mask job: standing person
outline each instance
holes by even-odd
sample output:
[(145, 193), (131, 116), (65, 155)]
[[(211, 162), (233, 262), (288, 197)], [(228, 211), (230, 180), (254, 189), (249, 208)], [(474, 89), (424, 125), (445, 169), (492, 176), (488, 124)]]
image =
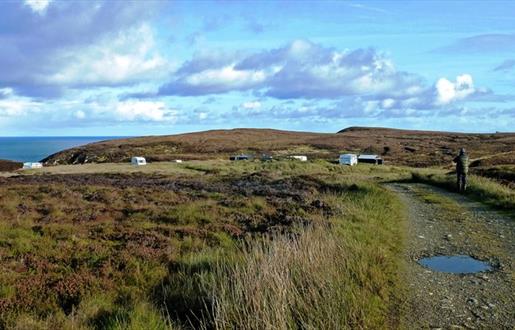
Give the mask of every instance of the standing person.
[(453, 162), (456, 163), (457, 184), (457, 188), (459, 192), (465, 192), (467, 184), (467, 176), (468, 172), (469, 158), (464, 148), (461, 148), (458, 156), (454, 158)]

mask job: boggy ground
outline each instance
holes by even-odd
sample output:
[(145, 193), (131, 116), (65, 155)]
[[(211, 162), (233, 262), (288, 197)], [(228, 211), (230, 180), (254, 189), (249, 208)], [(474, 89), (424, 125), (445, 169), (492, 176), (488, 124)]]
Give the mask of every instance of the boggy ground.
[[(275, 328), (298, 322), (308, 327), (329, 322), (325, 315), (332, 315), (335, 328), (360, 328), (397, 323), (397, 315), (389, 313), (395, 298), (398, 268), (394, 257), (400, 250), (401, 219), (392, 195), (360, 176), (374, 176), (375, 168), (350, 169), (324, 162), (303, 164), (291, 162), (249, 163), (242, 164), (198, 165), (166, 175), (157, 173), (53, 174), (16, 175), (0, 179), (0, 328), (29, 329), (52, 329), (63, 328), (96, 329), (142, 328), (159, 329), (199, 327), (201, 323), (210, 328), (225, 328), (212, 319), (214, 310), (220, 311), (246, 305), (225, 295), (224, 302), (215, 302), (221, 295), (209, 287), (214, 283), (222, 292), (231, 285), (229, 279), (239, 271), (225, 268), (246, 260), (263, 260), (244, 250), (256, 242), (282, 237), (291, 254), (297, 278), (307, 289), (277, 308), (294, 309), (280, 315), (286, 317), (269, 325)], [(321, 252), (315, 256), (310, 249), (305, 249), (307, 261), (298, 251), (296, 237), (303, 237), (305, 229), (316, 228), (317, 241), (298, 239), (307, 247), (316, 244)], [(243, 281), (252, 298), (272, 299), (283, 292), (273, 290), (260, 296), (255, 284)], [(331, 285), (310, 292), (310, 280)], [(216, 277), (214, 270), (220, 266), (233, 275)], [(328, 244), (330, 235), (332, 244), (337, 244), (343, 253), (334, 254)], [(291, 306), (305, 306), (310, 313), (301, 313)], [(234, 325), (242, 318), (224, 320)], [(270, 256), (270, 260), (276, 260), (280, 269), (281, 258)], [(244, 313), (245, 317), (255, 317), (255, 313)], [(326, 299), (332, 293), (335, 299)]]
[[(515, 279), (514, 275), (515, 235), (515, 225), (509, 217), (460, 195), (422, 184), (404, 184), (391, 184), (390, 188), (398, 193), (408, 211), (408, 233), (406, 251), (406, 271), (405, 280), (408, 285), (408, 298), (404, 307), (403, 326), (407, 329), (444, 329), (512, 329), (515, 324)], [(472, 256), (490, 263), (494, 267), (491, 272), (463, 275), (435, 272), (421, 266), (417, 262), (420, 258), (437, 255), (456, 255), (456, 254)]]

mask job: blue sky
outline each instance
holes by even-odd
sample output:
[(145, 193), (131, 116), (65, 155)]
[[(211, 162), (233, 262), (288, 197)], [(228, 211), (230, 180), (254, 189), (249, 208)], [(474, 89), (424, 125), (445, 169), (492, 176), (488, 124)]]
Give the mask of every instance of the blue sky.
[(323, 1), (314, 2), (302, 1), (193, 1), (189, 2), (111, 1), (3, 0), (0, 4), (0, 136), (19, 135), (137, 135), (169, 134), (219, 128), (254, 127), (330, 132), (357, 125), (476, 132), (515, 131), (515, 2), (511, 1)]

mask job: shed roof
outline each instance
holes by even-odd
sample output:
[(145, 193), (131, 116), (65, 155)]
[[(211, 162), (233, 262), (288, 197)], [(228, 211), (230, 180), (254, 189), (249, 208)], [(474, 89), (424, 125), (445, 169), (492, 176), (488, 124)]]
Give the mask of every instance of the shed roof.
[(365, 154), (359, 155), (359, 159), (379, 159), (381, 158), (377, 155)]

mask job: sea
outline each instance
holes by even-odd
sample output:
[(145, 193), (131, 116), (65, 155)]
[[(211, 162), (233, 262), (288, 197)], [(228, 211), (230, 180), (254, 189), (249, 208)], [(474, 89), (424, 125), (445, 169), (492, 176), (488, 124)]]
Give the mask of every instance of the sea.
[(112, 137), (114, 136), (104, 137), (98, 136), (64, 137), (0, 137), (0, 159), (24, 162), (34, 162), (39, 161), (50, 155), (62, 150), (95, 142), (119, 138), (124, 138), (122, 137)]

